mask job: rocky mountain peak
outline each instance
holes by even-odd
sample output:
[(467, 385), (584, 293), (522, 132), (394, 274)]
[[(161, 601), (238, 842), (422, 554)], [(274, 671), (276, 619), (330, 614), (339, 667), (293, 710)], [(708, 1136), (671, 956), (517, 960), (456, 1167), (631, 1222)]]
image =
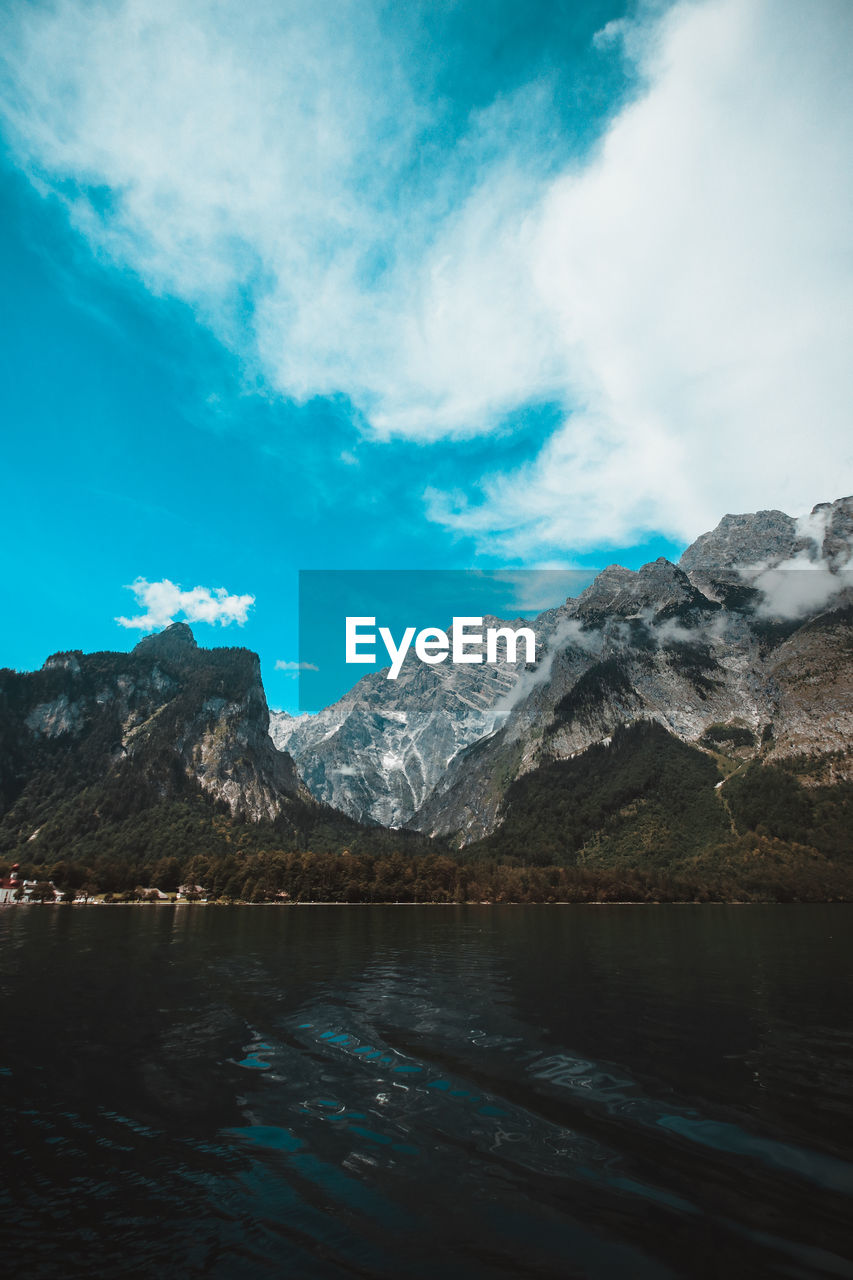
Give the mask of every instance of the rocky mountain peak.
[(636, 571), (614, 564), (606, 568), (578, 598), (576, 610), (578, 616), (587, 619), (596, 619), (606, 616), (632, 617), (647, 612), (657, 614), (700, 604), (707, 607), (708, 601), (696, 590), (683, 570), (662, 557)]
[(176, 799), (194, 801), (202, 793), (249, 820), (277, 820), (293, 801), (310, 801), (289, 754), (277, 751), (269, 737), (269, 715), (257, 655), (244, 648), (198, 648), (190, 627), (181, 622), (140, 641), (131, 653), (55, 653), (37, 673), (0, 672), (0, 704), (10, 712), (0, 719), (0, 813), (21, 798), (23, 815), (34, 796), (95, 785), (120, 810), (131, 795), (146, 796), (154, 802)]
[(797, 521), (780, 510), (764, 510), (753, 513), (728, 514), (723, 517), (713, 531), (701, 535), (686, 549), (678, 562), (684, 572), (711, 571), (751, 565), (761, 562), (778, 562), (791, 556), (794, 552), (797, 536)]
[(834, 573), (849, 569), (853, 561), (853, 497), (844, 497), (830, 503), (817, 504), (808, 515), (795, 519), (780, 511), (772, 510), (724, 516), (715, 529), (699, 537), (683, 554), (679, 563), (693, 584), (714, 600), (732, 600), (731, 592), (742, 589), (756, 573), (768, 568), (792, 568), (822, 565)]
[(181, 657), (198, 648), (197, 642), (189, 625), (183, 622), (177, 622), (170, 625), (160, 632), (147, 636), (140, 640), (132, 652), (149, 656), (158, 655), (169, 657)]

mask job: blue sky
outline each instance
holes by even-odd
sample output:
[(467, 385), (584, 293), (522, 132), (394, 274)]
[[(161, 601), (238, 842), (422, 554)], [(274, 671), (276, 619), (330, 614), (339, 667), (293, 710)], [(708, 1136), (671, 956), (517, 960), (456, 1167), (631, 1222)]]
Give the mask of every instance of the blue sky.
[(0, 193), (3, 221), (2, 509), (7, 613), (0, 663), (29, 670), (58, 648), (127, 648), (144, 632), (115, 621), (141, 614), (130, 583), (174, 583), (189, 611), (231, 623), (193, 622), (200, 643), (242, 643), (259, 651), (271, 706), (296, 707), (293, 675), (274, 666), (297, 658), (297, 570), (638, 564), (679, 550), (727, 511), (777, 505), (796, 513), (853, 489), (849, 424), (851, 308), (850, 6), (745, 0), (629, 5), (608, 0), (484, 5), (477, 0), (416, 5), (257, 3), (250, 19), (232, 0), (112, 0), (100, 6), (9, 4), (2, 26)]

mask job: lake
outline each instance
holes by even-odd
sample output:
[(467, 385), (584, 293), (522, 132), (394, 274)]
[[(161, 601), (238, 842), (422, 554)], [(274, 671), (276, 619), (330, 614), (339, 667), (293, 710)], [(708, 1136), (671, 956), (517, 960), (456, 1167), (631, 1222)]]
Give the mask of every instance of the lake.
[(853, 1277), (853, 908), (833, 906), (235, 907), (10, 907), (0, 910), (3, 1268), (13, 1276), (410, 1277)]

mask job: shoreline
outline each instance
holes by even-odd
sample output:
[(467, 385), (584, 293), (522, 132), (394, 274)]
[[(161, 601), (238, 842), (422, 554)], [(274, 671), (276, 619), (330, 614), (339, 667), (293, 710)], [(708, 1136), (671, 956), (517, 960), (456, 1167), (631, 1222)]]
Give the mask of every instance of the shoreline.
[(514, 902), (472, 901), (458, 902), (377, 901), (371, 902), (322, 901), (263, 902), (256, 903), (240, 900), (228, 902), (222, 900), (204, 901), (107, 902), (97, 901), (67, 903), (61, 902), (8, 902), (0, 904), (0, 909), (20, 907), (46, 907), (51, 908), (90, 907), (147, 908), (151, 907), (212, 908), (242, 907), (288, 909), (320, 907), (366, 908), (379, 907), (458, 908), (481, 907), (486, 908), (551, 907), (678, 907), (685, 906), (718, 907), (745, 907), (768, 906), (780, 907), (823, 906), (852, 906), (850, 899), (815, 899), (787, 902), (775, 900), (753, 900), (739, 899), (708, 901), (682, 899), (673, 901), (599, 900), (586, 901), (562, 900), (551, 902)]

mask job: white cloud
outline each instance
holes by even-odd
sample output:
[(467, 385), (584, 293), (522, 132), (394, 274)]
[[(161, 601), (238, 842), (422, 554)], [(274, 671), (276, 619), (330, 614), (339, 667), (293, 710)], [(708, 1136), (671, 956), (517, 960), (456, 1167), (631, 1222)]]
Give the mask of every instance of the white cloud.
[(189, 623), (202, 622), (224, 626), (234, 623), (242, 625), (246, 622), (248, 611), (255, 601), (254, 595), (230, 595), (225, 588), (196, 587), (187, 591), (167, 579), (152, 583), (140, 577), (128, 589), (132, 591), (138, 605), (144, 609), (144, 613), (131, 617), (120, 616), (115, 619), (122, 627), (143, 631), (151, 631), (167, 626), (181, 616)]
[(430, 439), (492, 430), (514, 408), (547, 398), (565, 407), (564, 422), (526, 468), (483, 478), (482, 497), (429, 494), (430, 515), (500, 554), (529, 555), (659, 531), (684, 540), (715, 524), (722, 511), (779, 505), (797, 511), (853, 488), (849, 352), (853, 346), (853, 260), (849, 211), (853, 201), (853, 5), (841, 0), (681, 0), (632, 24), (610, 24), (596, 41), (600, 57), (631, 56), (644, 90), (615, 117), (595, 154), (555, 175), (544, 145), (529, 144), (554, 113), (548, 86), (533, 84), (471, 116), (466, 136), (435, 159), (442, 108), (418, 45), (417, 23), (390, 28), (387, 8), (361, 0), (310, 7), (296, 0), (241, 6), (234, 0), (114, 0), (96, 5), (60, 0), (52, 7), (19, 4), (5, 34), (7, 68), (0, 94), (14, 153), (40, 185), (66, 199), (73, 221), (103, 255), (136, 271), (151, 290), (179, 296), (288, 396), (347, 393), (375, 434)]
[(275, 663), (275, 670), (296, 673), (300, 671), (319, 671), (318, 665), (308, 662), (299, 662), (287, 660), (277, 660)]
[(608, 49), (622, 41), (631, 32), (631, 26), (627, 19), (610, 20), (607, 24), (593, 35), (593, 43), (596, 48), (603, 49)]
[(853, 600), (853, 561), (849, 561), (839, 570), (832, 569), (824, 562), (813, 562), (805, 555), (801, 555), (767, 569), (750, 578), (750, 585), (760, 590), (762, 597), (759, 614), (766, 617), (793, 619), (815, 614), (826, 608), (836, 606), (845, 592), (849, 600)]
[(527, 699), (534, 688), (547, 682), (550, 676), (554, 660), (559, 652), (572, 646), (597, 657), (601, 654), (603, 646), (603, 633), (596, 629), (587, 630), (576, 618), (563, 618), (552, 635), (548, 636), (545, 647), (534, 668), (522, 670), (517, 680), (502, 697), (494, 703), (491, 713), (491, 729), (500, 728), (515, 706)]
[(686, 538), (714, 525), (722, 511), (784, 506), (798, 510), (848, 490), (853, 473), (850, 418), (853, 264), (849, 210), (853, 196), (853, 147), (846, 123), (853, 110), (853, 7), (827, 0), (808, 6), (759, 0), (723, 0), (708, 4), (679, 4), (667, 15), (641, 55), (649, 90), (617, 117), (594, 161), (553, 181), (541, 202), (530, 257), (531, 276), (560, 333), (576, 407), (527, 470), (486, 479), (483, 505), (464, 507), (432, 494), (434, 517), (499, 549), (532, 554), (541, 545), (631, 538), (648, 529)]

